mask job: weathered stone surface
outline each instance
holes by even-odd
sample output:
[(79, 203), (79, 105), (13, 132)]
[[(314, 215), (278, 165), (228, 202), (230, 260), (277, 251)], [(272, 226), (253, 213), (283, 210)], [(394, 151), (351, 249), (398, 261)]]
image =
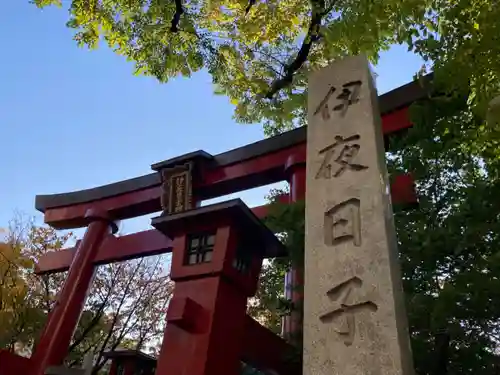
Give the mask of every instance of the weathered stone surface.
[(411, 375), (413, 371), (392, 212), (377, 97), (368, 63), (365, 57), (354, 57), (337, 62), (312, 74), (309, 83), (307, 167), (304, 335), (304, 375)]

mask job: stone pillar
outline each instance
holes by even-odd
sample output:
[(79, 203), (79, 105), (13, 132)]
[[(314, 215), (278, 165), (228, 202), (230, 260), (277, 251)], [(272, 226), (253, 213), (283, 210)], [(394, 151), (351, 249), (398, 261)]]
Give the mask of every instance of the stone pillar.
[(358, 375), (363, 374), (408, 375), (413, 373), (413, 369), (393, 218), (385, 159), (382, 131), (376, 92), (367, 60), (361, 56), (342, 60), (311, 74), (309, 82), (307, 160), (304, 337), (304, 375)]

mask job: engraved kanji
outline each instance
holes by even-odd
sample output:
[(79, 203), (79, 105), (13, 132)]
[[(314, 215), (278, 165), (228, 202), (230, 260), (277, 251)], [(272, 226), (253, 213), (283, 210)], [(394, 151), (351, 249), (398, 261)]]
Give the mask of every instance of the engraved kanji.
[(161, 179), (162, 183), (160, 200), (164, 215), (167, 215), (185, 211), (192, 208), (192, 203), (191, 199), (192, 195), (192, 166), (190, 162), (183, 165), (179, 165), (161, 170)]
[(324, 241), (326, 245), (333, 246), (343, 242), (350, 241), (357, 247), (361, 246), (362, 239), (361, 234), (360, 200), (356, 198), (351, 198), (329, 208), (324, 215)]
[[(329, 300), (336, 303), (336, 306), (327, 313), (320, 315), (319, 320), (324, 323), (332, 323), (334, 322), (338, 324), (336, 331), (343, 339), (345, 345), (349, 346), (353, 344), (356, 332), (356, 314), (363, 311), (376, 312), (379, 308), (374, 302), (358, 298), (354, 296), (361, 288), (363, 283), (361, 279), (355, 276), (344, 282), (330, 289), (326, 294)], [(349, 302), (351, 301), (359, 301), (357, 302)]]
[(342, 92), (336, 98), (342, 102), (333, 108), (334, 111), (341, 111), (341, 116), (344, 117), (347, 112), (349, 106), (358, 102), (359, 100), (359, 95), (362, 82), (358, 80), (359, 81), (352, 81), (345, 84), (343, 86)]
[[(361, 147), (357, 142), (361, 137), (357, 134), (345, 138), (339, 135), (335, 136), (335, 142), (332, 144), (319, 151), (319, 155), (325, 155), (319, 169), (315, 177), (317, 179), (323, 178), (328, 179), (332, 177), (338, 177), (344, 173), (348, 169), (352, 171), (359, 171), (369, 168), (366, 166), (355, 162), (356, 157), (358, 154)], [(338, 146), (343, 146), (336, 157), (335, 153), (338, 150)], [(337, 167), (332, 174), (333, 167), (332, 163), (336, 163)]]
[(175, 212), (182, 212), (184, 209), (185, 202), (184, 201), (184, 186), (185, 180), (183, 176), (178, 176), (177, 178), (176, 176), (175, 187), (176, 191), (175, 192)]
[(330, 119), (330, 111), (328, 103), (328, 101), (332, 94), (336, 91), (335, 87), (331, 86), (329, 90), (325, 96), (321, 101), (317, 107), (314, 112), (314, 115), (318, 115), (316, 114), (321, 113), (322, 118), (325, 122), (326, 121)]

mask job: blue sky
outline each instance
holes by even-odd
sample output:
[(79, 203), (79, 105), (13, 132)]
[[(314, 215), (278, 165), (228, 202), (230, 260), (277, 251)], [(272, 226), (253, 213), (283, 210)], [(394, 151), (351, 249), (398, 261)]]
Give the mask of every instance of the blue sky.
[[(0, 153), (0, 227), (6, 226), (16, 210), (42, 221), (43, 217), (34, 210), (34, 195), (65, 192), (93, 187), (149, 173), (151, 163), (199, 149), (215, 154), (262, 139), (263, 134), (260, 125), (241, 125), (232, 120), (233, 107), (227, 98), (213, 95), (210, 76), (202, 71), (189, 79), (178, 78), (162, 85), (150, 78), (132, 76), (133, 66), (104, 47), (94, 52), (78, 48), (72, 38), (72, 32), (64, 26), (68, 15), (65, 10), (54, 8), (41, 11), (25, 0), (7, 1), (0, 15), (0, 44), (2, 48), (2, 59), (0, 63), (0, 135), (2, 142)], [(381, 94), (409, 81), (422, 64), (420, 59), (406, 52), (406, 47), (395, 47), (382, 55), (380, 63), (376, 68), (378, 89)], [(267, 187), (237, 195), (251, 205), (262, 204)], [(125, 233), (146, 229), (149, 221), (143, 218), (122, 223), (121, 231)]]

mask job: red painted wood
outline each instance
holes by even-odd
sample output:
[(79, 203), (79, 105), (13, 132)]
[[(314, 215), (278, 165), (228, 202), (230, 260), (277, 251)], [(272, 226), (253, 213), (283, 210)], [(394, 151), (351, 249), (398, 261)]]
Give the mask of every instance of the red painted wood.
[[(302, 369), (300, 363), (293, 363), (288, 360), (289, 354), (294, 349), (287, 342), (257, 322), (251, 316), (246, 316), (243, 343), (242, 356), (242, 360), (256, 367), (273, 371), (278, 374), (291, 375), (300, 375)], [(177, 316), (187, 316), (192, 319), (193, 314), (188, 312), (187, 314), (180, 312), (175, 306), (175, 301), (170, 302), (168, 313), (174, 315), (171, 320), (175, 320)], [(114, 358), (111, 365), (109, 375), (117, 375), (116, 370), (117, 362), (120, 358)]]
[(148, 214), (161, 210), (160, 199), (160, 190), (159, 185), (151, 188), (120, 195), (88, 203), (79, 204), (71, 206), (61, 207), (46, 210), (44, 216), (45, 223), (50, 225), (57, 229), (67, 229), (83, 227), (87, 224), (84, 218), (85, 212), (91, 208), (98, 208), (109, 213), (115, 220), (121, 220)]
[(134, 360), (130, 359), (126, 359), (123, 361), (124, 369), (123, 375), (135, 375), (136, 373), (136, 364)]
[[(207, 199), (269, 184), (286, 180), (284, 167), (288, 159), (291, 155), (297, 155), (297, 158), (305, 157), (306, 143), (304, 142), (293, 147), (280, 150), (271, 154), (264, 155), (253, 159), (249, 159), (243, 162), (210, 170), (203, 171), (198, 189), (203, 190), (209, 191), (202, 195), (203, 199)], [(216, 195), (209, 190), (216, 190)]]
[[(285, 180), (286, 179), (284, 167), (289, 157), (296, 156), (296, 162), (305, 161), (306, 142), (293, 147), (270, 154), (247, 160), (240, 163), (202, 171), (201, 179), (195, 186), (195, 195), (200, 199), (208, 199)], [(45, 213), (45, 222), (58, 229), (66, 229), (82, 227), (87, 224), (83, 217), (88, 208), (95, 207), (107, 211), (116, 220), (126, 219), (147, 214), (161, 210), (160, 203), (160, 188), (156, 186), (150, 188), (88, 203), (65, 207), (47, 209)], [(388, 134), (411, 126), (407, 116), (408, 109), (404, 108), (383, 116), (382, 121), (384, 134)]]
[(119, 375), (117, 374), (118, 366), (118, 360), (117, 358), (113, 358), (111, 364), (110, 369), (108, 375)]
[[(240, 359), (243, 347), (248, 291), (242, 288), (240, 283), (227, 276), (226, 265), (230, 264), (237, 245), (236, 228), (238, 224), (233, 221), (234, 226), (228, 227), (225, 218), (219, 222), (209, 221), (218, 228), (216, 235), (212, 262), (194, 265), (185, 265), (183, 260), (186, 249), (185, 233), (207, 229), (208, 223), (196, 223), (196, 228), (184, 228), (184, 233), (176, 233), (173, 242), (173, 253), (171, 277), (175, 283), (172, 310), (167, 312), (167, 323), (157, 364), (156, 375), (240, 375)], [(248, 281), (256, 285), (262, 259), (259, 266), (249, 274)]]
[(79, 247), (65, 282), (53, 311), (49, 314), (49, 318), (32, 358), (33, 366), (30, 375), (43, 375), (47, 367), (61, 365), (65, 358), (75, 329), (81, 314), (94, 273), (94, 265), (93, 260), (106, 235), (110, 232), (110, 223), (107, 219), (105, 213), (101, 213), (94, 210), (87, 213), (86, 217), (99, 218), (90, 223)]
[[(63, 249), (59, 251), (46, 253), (40, 257), (35, 265), (35, 274), (41, 275), (66, 271), (68, 270), (71, 263), (76, 252), (76, 246), (68, 249)], [(102, 252), (103, 247), (99, 248)]]
[[(119, 237), (108, 235), (104, 240), (102, 245), (98, 250), (94, 259), (94, 265), (104, 264), (147, 256), (171, 252), (172, 241), (156, 230), (152, 229)], [(68, 269), (76, 252), (79, 243), (78, 241), (75, 247), (54, 252), (47, 253), (38, 260), (35, 270), (37, 274), (51, 273), (64, 271)]]
[(206, 311), (203, 307), (189, 297), (183, 297), (175, 296), (169, 303), (168, 307), (167, 318), (168, 323), (176, 326), (188, 332), (193, 333), (201, 332), (205, 329), (206, 322), (200, 318)]
[(252, 317), (247, 316), (245, 322), (245, 332), (243, 340), (244, 346), (242, 353), (242, 359), (257, 368), (270, 370), (273, 373), (281, 375), (298, 375), (302, 374), (301, 357), (297, 364), (289, 360), (292, 347), (286, 341), (258, 323)]
[[(125, 194), (118, 196), (89, 203), (80, 204), (61, 208), (49, 209), (45, 212), (45, 222), (57, 229), (67, 229), (81, 227), (87, 224), (83, 216), (86, 211), (93, 207), (103, 210), (107, 210), (115, 220), (119, 220), (160, 211), (160, 191), (159, 186), (141, 191), (139, 195), (137, 192)], [(394, 181), (391, 190), (393, 194), (401, 188), (406, 192), (409, 186), (413, 186), (413, 182), (409, 183), (411, 176), (407, 178)], [(410, 196), (406, 194), (399, 194), (393, 198), (393, 203), (413, 203), (417, 201), (398, 201), (398, 199), (405, 199)], [(141, 207), (141, 210), (136, 210), (132, 212), (128, 209), (133, 205), (135, 207)], [(233, 170), (234, 174), (239, 173), (241, 177), (245, 171)], [(226, 182), (233, 178), (237, 179), (236, 175), (227, 176)], [(269, 182), (269, 183), (281, 181), (285, 177)], [(148, 207), (147, 211), (144, 207)]]
[[(140, 232), (116, 238), (106, 238), (102, 246), (99, 250), (94, 261), (95, 264), (104, 264), (117, 261), (170, 252), (171, 243), (166, 237), (154, 230)], [(50, 273), (63, 271), (68, 269), (74, 254), (74, 248), (72, 248), (52, 253), (48, 253), (39, 259), (36, 270), (38, 274)], [(415, 204), (417, 200), (412, 176), (408, 174), (394, 177), (391, 187), (392, 200), (394, 205)], [(252, 209), (259, 218), (267, 216), (268, 206), (261, 206)], [(294, 181), (292, 177), (292, 194), (300, 194), (293, 191), (306, 182), (305, 179)]]
[[(161, 375), (236, 375), (240, 373), (239, 362), (242, 355), (251, 363), (266, 369), (272, 369), (281, 374), (300, 374), (300, 366), (292, 366), (284, 354), (289, 348), (282, 340), (246, 316), (246, 299), (255, 291), (261, 260), (254, 262), (253, 271), (246, 275), (249, 280), (231, 280), (236, 276), (228, 274), (228, 261), (236, 248), (236, 234), (224, 222), (224, 228), (219, 229), (224, 236), (216, 238), (216, 257), (222, 260), (221, 274), (205, 272), (206, 265), (195, 272), (177, 261), (182, 254), (185, 241), (181, 235), (172, 242), (166, 237), (161, 239), (155, 230), (118, 238), (108, 235), (108, 222), (97, 221), (90, 224), (88, 229), (74, 256), (67, 251), (56, 253), (61, 260), (55, 261), (56, 254), (42, 261), (40, 270), (61, 270), (72, 262), (67, 280), (32, 360), (33, 366), (28, 373), (35, 375), (42, 375), (46, 367), (61, 364), (64, 358), (81, 311), (96, 264), (169, 251), (174, 246), (174, 256), (172, 279), (176, 282), (173, 309), (176, 301), (181, 301), (178, 312), (174, 308), (166, 319), (170, 321), (166, 328), (156, 374)], [(204, 199), (210, 198), (284, 180), (290, 171), (291, 201), (303, 199), (305, 188), (305, 168), (289, 169), (290, 158), (297, 164), (305, 163), (305, 143), (293, 147), (232, 165), (202, 171), (201, 179), (195, 187), (195, 196)], [(85, 226), (89, 220), (84, 215), (89, 208), (97, 208), (110, 214), (113, 219), (123, 219), (160, 211), (159, 186), (94, 202), (47, 210), (44, 221), (57, 228), (71, 228)], [(393, 199), (413, 199), (408, 188), (412, 182), (411, 178), (395, 179), (393, 187)], [(406, 115), (394, 114), (383, 120), (384, 131), (401, 129)], [(260, 215), (266, 215), (266, 208), (256, 208)]]
[[(242, 229), (236, 218), (232, 217), (217, 217), (213, 215), (213, 219), (197, 223), (196, 228), (191, 230), (198, 233), (209, 232), (216, 232), (215, 239), (215, 246), (211, 261), (193, 266), (188, 266), (184, 265), (187, 254), (186, 243), (186, 235), (180, 233), (174, 236), (173, 244), (174, 252), (172, 257), (170, 277), (175, 282), (216, 275), (221, 275), (235, 287), (236, 287), (248, 297), (254, 295), (257, 290), (261, 267), (262, 262), (262, 258), (255, 257), (251, 263), (247, 272), (243, 274), (235, 269), (232, 264), (238, 244), (238, 237), (242, 231), (248, 231), (248, 228)], [(181, 230), (185, 233), (189, 233), (185, 225)], [(228, 247), (225, 251), (217, 251), (217, 249)]]
[(247, 299), (244, 293), (221, 277), (213, 276), (198, 279), (176, 282), (174, 298), (190, 298), (204, 308), (203, 313), (197, 315), (201, 329), (197, 332), (190, 332), (175, 324), (171, 324), (167, 321), (163, 342), (157, 364), (156, 375), (238, 375), (240, 371), (240, 358), (243, 347)]
[(416, 193), (414, 184), (414, 180), (411, 174), (406, 174), (404, 175), (398, 175), (394, 177), (391, 187), (391, 197), (393, 205), (413, 205), (418, 202), (418, 198)]
[[(306, 164), (291, 158), (287, 162), (288, 178), (290, 189), (289, 200), (291, 203), (301, 201), (305, 199), (306, 189)], [(299, 267), (294, 267), (288, 271), (287, 277), (285, 279), (285, 288), (291, 291), (291, 300), (296, 306), (300, 306), (303, 299), (303, 293), (301, 289), (303, 288), (303, 266)], [(297, 335), (302, 326), (302, 314), (298, 311), (292, 311), (291, 315), (285, 316), (282, 321), (282, 333), (285, 338), (294, 339), (298, 339)]]
[(12, 375), (31, 374), (31, 369), (32, 361), (28, 358), (22, 357), (8, 351), (0, 349), (0, 375)]
[(389, 134), (397, 132), (408, 128), (412, 126), (411, 122), (409, 120), (409, 110), (407, 107), (396, 111), (385, 114), (382, 118), (383, 134)]
[[(119, 261), (123, 261), (142, 257), (162, 254), (171, 252), (172, 241), (164, 235), (155, 229), (144, 231), (118, 237), (110, 235), (106, 237), (98, 251), (94, 260), (94, 265), (106, 264)], [(38, 261), (35, 268), (35, 273), (39, 275), (65, 271), (69, 269), (75, 253), (75, 249), (79, 245), (78, 241), (75, 247), (45, 254)], [(264, 218), (267, 214), (269, 208), (268, 204), (251, 209), (258, 218)], [(284, 195), (278, 199), (283, 203), (288, 202), (288, 196)]]

